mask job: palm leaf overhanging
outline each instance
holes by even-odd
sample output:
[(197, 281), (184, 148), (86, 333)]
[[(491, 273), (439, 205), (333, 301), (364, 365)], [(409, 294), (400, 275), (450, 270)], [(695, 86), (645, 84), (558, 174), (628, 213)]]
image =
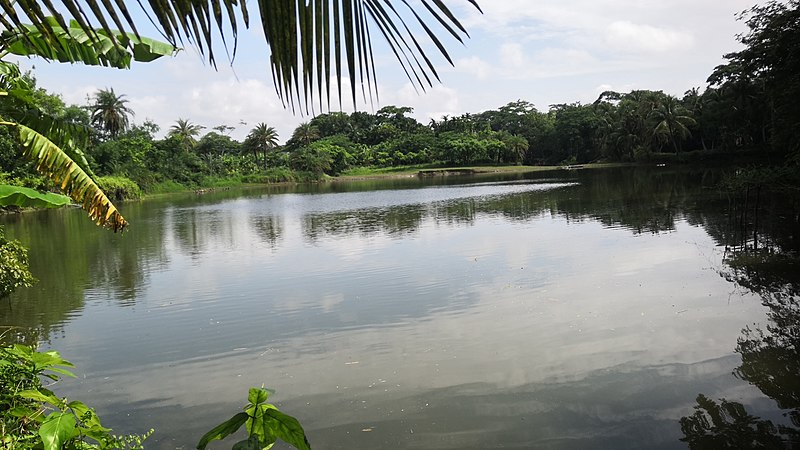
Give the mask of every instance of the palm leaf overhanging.
[[(342, 101), (342, 78), (347, 77), (353, 103), (357, 102), (359, 86), (364, 100), (377, 96), (375, 67), (372, 55), (372, 32), (377, 31), (385, 40), (412, 84), (422, 91), (438, 79), (438, 74), (424, 46), (430, 43), (452, 64), (452, 60), (439, 36), (446, 33), (461, 43), (468, 34), (451, 9), (441, 0), (422, 0), (412, 3), (407, 0), (257, 0), (258, 15), (269, 50), (272, 74), (277, 93), (286, 106), (302, 105), (307, 112), (311, 99), (318, 98), (320, 110), (325, 99), (328, 107), (334, 82), (340, 106)], [(133, 35), (140, 39), (134, 20), (124, 0), (63, 0), (59, 2), (31, 0), (0, 0), (0, 24), (8, 30), (21, 29), (25, 22), (31, 22), (38, 33), (52, 46), (59, 46), (57, 25), (62, 29), (80, 29), (91, 41), (99, 41), (106, 38), (116, 45), (132, 45), (118, 38)], [(249, 28), (250, 16), (244, 0), (149, 0), (137, 2), (170, 44), (177, 45), (186, 41), (196, 46), (212, 65), (217, 65), (213, 42), (218, 34), (221, 38), (225, 51), (231, 50), (228, 39), (232, 38), (233, 45), (228, 59), (234, 60), (240, 21)], [(418, 26), (427, 40), (419, 38), (413, 28)], [(479, 10), (475, 0), (466, 0)], [(67, 23), (64, 12), (73, 22)]]

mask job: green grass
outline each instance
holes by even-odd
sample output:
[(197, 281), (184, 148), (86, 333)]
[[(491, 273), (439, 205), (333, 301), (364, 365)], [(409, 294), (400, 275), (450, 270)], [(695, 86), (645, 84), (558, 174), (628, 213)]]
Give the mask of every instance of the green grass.
[(147, 194), (160, 194), (182, 192), (190, 189), (184, 185), (174, 181), (170, 180), (165, 180), (167, 181), (160, 182), (153, 185), (148, 189)]
[(207, 176), (202, 178), (199, 184), (203, 188), (225, 188), (241, 186), (243, 183), (241, 176), (222, 177), (216, 176)]
[(421, 170), (430, 169), (438, 167), (437, 165), (425, 164), (427, 165), (415, 165), (391, 167), (356, 167), (345, 171), (340, 174), (339, 177), (359, 177), (381, 175), (392, 175), (415, 174)]

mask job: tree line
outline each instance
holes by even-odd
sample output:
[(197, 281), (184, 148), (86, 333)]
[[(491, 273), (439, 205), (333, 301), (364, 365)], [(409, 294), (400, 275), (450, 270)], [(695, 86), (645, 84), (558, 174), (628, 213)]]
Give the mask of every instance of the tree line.
[[(800, 1), (772, 2), (745, 11), (741, 16), (750, 30), (739, 38), (745, 49), (725, 55), (726, 63), (714, 69), (703, 92), (697, 87), (678, 97), (656, 90), (637, 90), (624, 93), (607, 91), (591, 104), (571, 103), (552, 105), (544, 112), (522, 99), (492, 110), (443, 118), (423, 124), (411, 117), (411, 107), (386, 106), (373, 113), (364, 112), (320, 114), (297, 127), (282, 146), (276, 129), (265, 123), (257, 124), (241, 142), (229, 136), (234, 127), (222, 124), (209, 129), (179, 117), (161, 140), (155, 137), (160, 128), (150, 121), (132, 125), (133, 113), (125, 97), (111, 89), (99, 90), (85, 106), (65, 105), (61, 99), (38, 87), (35, 97), (38, 106), (47, 113), (94, 130), (91, 144), (85, 154), (106, 188), (115, 193), (115, 183), (133, 182), (133, 190), (157, 191), (178, 184), (185, 187), (210, 185), (221, 180), (261, 182), (317, 179), (325, 175), (338, 175), (357, 167), (578, 164), (596, 162), (679, 161), (746, 153), (766, 161), (794, 164), (800, 163), (800, 145), (796, 128), (800, 122), (800, 107), (795, 100), (800, 92), (800, 61), (794, 55), (800, 46)], [(47, 183), (5, 152), (0, 152), (0, 168), (8, 181), (43, 188)], [(0, 145), (13, 145), (10, 139), (0, 136)]]

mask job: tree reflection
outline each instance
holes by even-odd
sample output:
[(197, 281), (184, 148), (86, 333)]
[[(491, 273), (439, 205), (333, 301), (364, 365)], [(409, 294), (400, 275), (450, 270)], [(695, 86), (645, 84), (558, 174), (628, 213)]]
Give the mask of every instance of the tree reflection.
[(282, 238), (284, 233), (282, 223), (279, 217), (273, 216), (256, 216), (250, 219), (250, 223), (253, 229), (261, 240), (271, 248), (269, 249), (275, 249)]
[(404, 205), (388, 208), (374, 208), (339, 211), (330, 213), (305, 215), (302, 220), (303, 234), (308, 241), (315, 242), (323, 236), (368, 236), (383, 233), (392, 236), (400, 236), (416, 232), (427, 214), (425, 206), (420, 204)]
[(684, 435), (681, 441), (688, 443), (691, 449), (704, 450), (743, 449), (777, 449), (786, 447), (785, 443), (792, 442), (792, 436), (797, 437), (797, 432), (787, 427), (781, 426), (776, 427), (771, 421), (762, 419), (747, 413), (743, 404), (722, 399), (719, 404), (701, 394), (696, 398), (695, 414), (680, 419), (681, 430)]
[[(743, 204), (740, 199), (733, 199), (729, 212), (729, 223), (733, 223), (723, 235), (728, 251), (721, 275), (728, 280), (760, 296), (767, 311), (768, 324), (763, 328), (756, 326), (744, 328), (734, 350), (741, 355), (742, 364), (733, 371), (735, 376), (755, 386), (765, 395), (774, 400), (791, 422), (791, 426), (778, 424), (750, 415), (741, 403), (721, 399), (719, 404), (703, 395), (698, 396), (694, 414), (679, 419), (685, 442), (694, 449), (800, 448), (800, 271), (798, 267), (800, 260), (795, 236), (798, 214), (791, 209), (776, 214), (772, 207), (763, 207), (762, 200), (750, 203), (749, 188)], [(788, 198), (791, 204), (797, 205), (796, 199)]]

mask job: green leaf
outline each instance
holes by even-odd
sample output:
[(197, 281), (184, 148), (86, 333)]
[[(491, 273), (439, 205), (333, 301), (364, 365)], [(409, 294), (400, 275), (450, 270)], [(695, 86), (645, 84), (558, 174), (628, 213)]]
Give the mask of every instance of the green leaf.
[(46, 175), (56, 182), (63, 191), (82, 206), (96, 224), (108, 227), (116, 231), (122, 230), (127, 224), (124, 218), (90, 176), (61, 149), (46, 137), (37, 131), (19, 123), (7, 122), (0, 122), (0, 124), (16, 128), (19, 134), (19, 139), (24, 149), (24, 155), (29, 159), (35, 162), (37, 170)]
[(274, 444), (277, 438), (272, 431), (272, 429), (269, 423), (269, 418), (265, 416), (264, 411), (270, 408), (276, 408), (272, 404), (263, 403), (251, 407), (246, 410), (249, 417), (248, 421), (246, 423), (246, 430), (250, 436), (254, 436), (258, 438), (263, 449)]
[(26, 417), (35, 419), (36, 416), (41, 416), (38, 414), (39, 410), (38, 409), (34, 409), (22, 406), (17, 406), (4, 412), (4, 413), (11, 417), (21, 418)]
[(76, 377), (72, 373), (66, 370), (55, 367), (53, 366), (59, 366), (74, 367), (74, 365), (61, 357), (59, 353), (55, 351), (49, 351), (47, 352), (35, 352), (31, 355), (31, 359), (34, 364), (37, 371), (49, 370), (60, 373), (69, 375), (72, 377)]
[(264, 412), (264, 419), (268, 424), (271, 429), (273, 435), (281, 439), (291, 445), (300, 450), (310, 450), (311, 448), (305, 434), (304, 430), (298, 420), (293, 417), (283, 413), (276, 409), (266, 409)]
[(249, 389), (248, 400), (252, 405), (257, 405), (266, 402), (270, 394), (268, 390), (264, 388), (256, 388), (254, 387)]
[(54, 412), (46, 417), (39, 429), (39, 434), (44, 445), (44, 450), (61, 450), (63, 444), (76, 435), (76, 424), (74, 416), (69, 412)]
[(44, 193), (28, 188), (18, 186), (4, 185), (0, 185), (0, 206), (13, 206), (43, 208), (56, 208), (71, 204), (72, 202), (70, 198), (61, 194), (49, 193)]
[[(308, 108), (308, 100), (317, 97), (330, 97), (331, 86), (336, 86), (341, 100), (341, 80), (349, 78), (352, 101), (356, 103), (356, 87), (366, 86), (371, 94), (376, 91), (372, 43), (373, 37), (382, 36), (414, 87), (425, 90), (437, 75), (428, 55), (437, 53), (451, 60), (440, 37), (453, 37), (458, 43), (469, 35), (444, 0), (413, 1), (403, 0), (336, 0), (332, 1), (292, 0), (258, 0), (251, 2), (240, 0), (191, 1), (187, 0), (137, 2), (144, 14), (117, 14), (117, 9), (127, 2), (62, 0), (58, 10), (74, 21), (67, 25), (61, 15), (55, 18), (46, 17), (36, 1), (0, 1), (0, 16), (5, 29), (18, 31), (33, 27), (38, 35), (28, 46), (16, 51), (50, 55), (50, 59), (86, 61), (91, 64), (126, 65), (126, 57), (147, 60), (141, 53), (133, 36), (138, 37), (135, 22), (150, 22), (171, 45), (187, 40), (216, 67), (214, 40), (219, 36), (232, 61), (235, 56), (239, 20), (249, 27), (248, 8), (256, 7), (266, 44), (276, 91), (281, 100), (294, 108), (296, 102)], [(91, 43), (90, 50), (72, 53), (63, 33), (66, 27), (75, 38)], [(160, 53), (156, 45), (150, 44), (145, 53)], [(228, 37), (233, 37), (233, 51), (230, 55)], [(133, 45), (133, 55), (119, 51), (120, 46), (130, 51)], [(470, 4), (480, 11), (475, 0), (466, 0)], [(110, 29), (111, 22), (121, 31)], [(336, 70), (331, 72), (331, 59)]]
[(131, 36), (111, 29), (110, 33), (100, 32), (91, 37), (73, 20), (66, 29), (52, 21), (50, 26), (53, 33), (46, 32), (39, 27), (32, 25), (22, 25), (14, 29), (4, 31), (0, 36), (0, 42), (9, 53), (21, 56), (39, 56), (48, 60), (125, 69), (129, 68), (132, 59), (141, 62), (149, 62), (161, 57), (174, 54), (177, 50), (174, 46), (148, 38)]
[(211, 441), (222, 439), (235, 432), (248, 420), (249, 416), (246, 413), (242, 412), (236, 414), (230, 419), (215, 427), (202, 436), (196, 447), (199, 450), (203, 450)]
[(24, 390), (19, 392), (19, 396), (28, 399), (44, 403), (47, 403), (61, 409), (64, 407), (64, 401), (56, 396), (51, 392), (48, 391), (44, 392), (34, 389), (32, 390)]
[(233, 445), (232, 450), (263, 450), (259, 440), (256, 436), (250, 436), (248, 439), (240, 441)]

